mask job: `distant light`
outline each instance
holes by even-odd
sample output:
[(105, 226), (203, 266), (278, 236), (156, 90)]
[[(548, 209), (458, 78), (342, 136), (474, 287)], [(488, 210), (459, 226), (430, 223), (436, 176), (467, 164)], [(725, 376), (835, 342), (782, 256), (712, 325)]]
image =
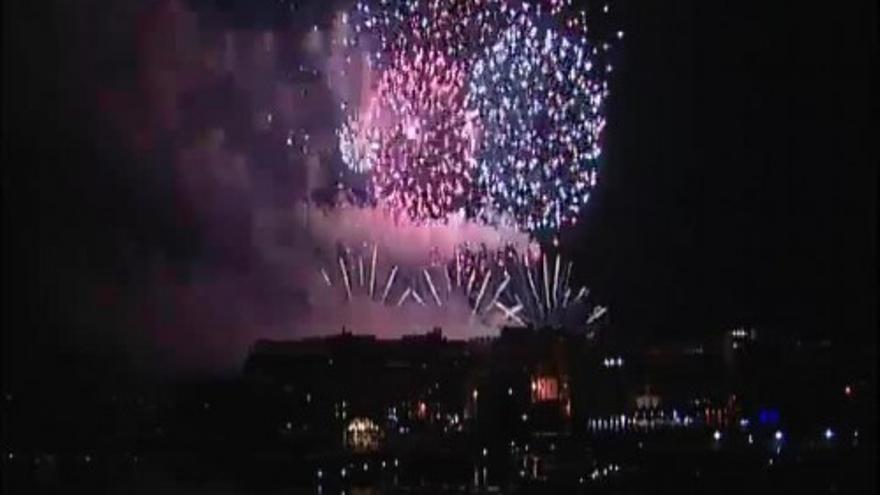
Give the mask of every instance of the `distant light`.
[(323, 473), (321, 469), (318, 469), (316, 475), (317, 473), (317, 478), (322, 479), (323, 477)]
[(523, 413), (521, 417), (522, 422), (527, 422), (528, 419), (528, 415), (524, 413)]
[(476, 389), (474, 389), (472, 393), (472, 397), (475, 402), (478, 398), (478, 390)]
[(779, 422), (780, 416), (779, 411), (774, 409), (764, 409), (759, 412), (758, 419), (761, 424), (768, 425), (775, 424)]
[(715, 440), (716, 441), (720, 441), (722, 437), (722, 435), (720, 431), (719, 430), (715, 430), (713, 437)]
[(507, 392), (509, 396), (512, 396), (513, 394), (513, 389), (510, 387), (509, 387)]
[(620, 30), (618, 31), (617, 32), (617, 38), (619, 39), (623, 39), (624, 35), (624, 31)]
[(783, 439), (783, 435), (782, 431), (778, 430), (777, 430), (774, 435), (774, 437), (777, 441), (781, 441)]
[(826, 440), (831, 440), (834, 436), (834, 432), (829, 428), (827, 428), (824, 433), (824, 438), (825, 436)]
[(369, 465), (368, 467), (368, 463), (364, 463), (363, 466), (363, 471), (368, 471)]
[(386, 461), (383, 460), (381, 463), (381, 466), (383, 469), (386, 468)]
[(347, 473), (346, 469), (343, 467), (341, 470), (341, 475), (343, 478), (346, 477)]
[(399, 466), (399, 461), (396, 457), (394, 460), (394, 466), (397, 467)]
[(749, 420), (746, 418), (742, 418), (739, 423), (742, 428), (747, 428), (749, 425)]
[(623, 359), (620, 357), (618, 357), (616, 363), (618, 367), (621, 367), (623, 364)]
[(847, 396), (851, 396), (852, 394), (852, 389), (850, 385), (846, 385), (844, 389), (845, 395)]
[(484, 447), (482, 450), (482, 456), (485, 457), (488, 455), (488, 449)]
[(750, 445), (753, 444), (753, 438), (752, 434), (749, 434), (748, 437), (748, 442)]

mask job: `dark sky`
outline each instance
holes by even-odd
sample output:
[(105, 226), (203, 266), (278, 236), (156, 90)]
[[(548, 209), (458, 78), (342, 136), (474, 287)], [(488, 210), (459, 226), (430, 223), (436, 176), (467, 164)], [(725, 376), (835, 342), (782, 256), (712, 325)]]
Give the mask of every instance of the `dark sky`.
[(793, 2), (629, 2), (624, 18), (627, 31), (623, 65), (616, 78), (609, 117), (605, 179), (587, 220), (588, 227), (569, 242), (577, 245), (586, 278), (614, 303), (614, 316), (628, 338), (696, 335), (742, 323), (788, 333), (874, 339), (876, 306), (876, 139), (868, 132), (871, 109), (871, 60), (877, 60), (876, 13), (869, 5), (807, 7)]
[[(637, 340), (688, 337), (742, 323), (792, 333), (874, 339), (876, 306), (876, 157), (868, 124), (873, 104), (871, 62), (877, 59), (876, 12), (869, 1), (862, 5), (809, 7), (798, 2), (699, 1), (628, 2), (618, 11), (626, 34), (609, 107), (604, 180), (579, 231), (566, 233), (562, 244), (578, 263), (581, 276), (612, 309), (614, 329), (621, 338)], [(112, 9), (100, 0), (80, 2), (4, 2), (3, 57), (3, 304), (4, 363), (27, 362), (44, 347), (82, 350), (98, 346), (123, 361), (133, 340), (113, 322), (113, 285), (138, 283), (130, 267), (157, 246), (173, 261), (199, 249), (199, 237), (187, 231), (174, 207), (171, 179), (156, 170), (163, 157), (161, 148), (141, 155), (124, 146), (98, 105), (99, 90), (138, 72), (137, 28), (130, 21), (136, 2), (116, 2)], [(278, 22), (278, 17), (236, 6), (231, 17), (238, 24), (264, 26)], [(108, 310), (80, 312), (83, 285), (97, 289)]]

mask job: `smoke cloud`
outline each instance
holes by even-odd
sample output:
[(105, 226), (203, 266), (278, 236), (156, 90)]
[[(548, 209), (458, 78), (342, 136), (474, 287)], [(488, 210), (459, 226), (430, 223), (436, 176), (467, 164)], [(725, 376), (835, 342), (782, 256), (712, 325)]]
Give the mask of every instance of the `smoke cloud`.
[[(209, 10), (195, 11), (181, 1), (165, 0), (144, 6), (115, 7), (117, 21), (138, 35), (126, 43), (135, 60), (131, 70), (111, 78), (89, 75), (96, 108), (128, 158), (117, 165), (131, 168), (129, 177), (155, 218), (136, 238), (117, 239), (118, 249), (127, 253), (114, 274), (84, 283), (79, 313), (87, 326), (98, 313), (141, 366), (163, 371), (239, 369), (250, 346), (257, 338), (282, 339), (341, 332), (341, 328), (388, 338), (442, 327), (445, 335), (460, 339), (492, 333), (500, 323), (474, 318), (464, 297), (445, 299), (442, 307), (410, 303), (397, 307), (398, 292), (384, 305), (366, 296), (363, 286), (356, 286), (351, 299), (339, 283), (338, 250), (346, 248), (366, 252), (377, 246), (377, 286), (385, 281), (393, 265), (415, 274), (435, 256), (450, 256), (455, 246), (463, 242), (495, 248), (511, 243), (526, 247), (529, 239), (517, 233), (454, 219), (443, 225), (416, 226), (385, 211), (332, 200), (343, 168), (334, 131), (344, 117), (364, 101), (372, 78), (361, 54), (339, 45), (349, 28), (341, 11), (304, 13), (286, 25), (262, 26), (242, 25), (228, 12)], [(331, 272), (335, 283), (330, 287), (320, 270)]]

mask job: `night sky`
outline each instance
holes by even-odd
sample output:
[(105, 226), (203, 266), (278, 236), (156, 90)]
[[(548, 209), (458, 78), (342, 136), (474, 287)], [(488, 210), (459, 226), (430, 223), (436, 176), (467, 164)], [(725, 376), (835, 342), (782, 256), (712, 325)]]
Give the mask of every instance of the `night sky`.
[[(696, 337), (742, 324), (790, 334), (875, 342), (876, 316), (876, 139), (870, 134), (872, 61), (877, 59), (876, 12), (871, 5), (808, 7), (793, 3), (769, 6), (764, 2), (626, 2), (618, 12), (626, 36), (612, 91), (602, 183), (577, 231), (565, 233), (562, 248), (576, 260), (580, 277), (612, 311), (612, 328), (621, 342)], [(189, 261), (203, 255), (232, 272), (248, 259), (234, 247), (207, 253), (204, 229), (189, 222), (175, 200), (173, 172), (167, 162), (168, 150), (179, 142), (121, 130), (111, 113), (149, 130), (152, 114), (136, 99), (120, 113), (109, 88), (136, 86), (144, 64), (138, 44), (143, 26), (137, 2), (4, 2), (3, 56), (3, 366), (21, 372), (23, 365), (56, 360), (51, 356), (93, 354), (123, 362), (151, 337), (121, 324), (119, 298), (135, 299), (152, 253), (161, 252), (171, 279), (187, 283)], [(226, 1), (227, 15), (216, 21), (263, 29), (281, 23), (275, 2), (242, 2), (259, 8)], [(213, 89), (229, 111), (248, 102), (221, 86)], [(318, 7), (301, 12), (300, 24), (324, 15)], [(272, 153), (238, 135), (260, 157)], [(234, 210), (224, 217), (235, 225)]]
[(876, 158), (869, 158), (873, 141), (868, 131), (871, 53), (876, 54), (876, 32), (871, 9), (851, 7), (802, 8), (791, 3), (713, 2), (630, 2), (625, 16), (627, 31), (624, 66), (618, 74), (610, 116), (605, 181), (577, 239), (586, 278), (614, 301), (616, 319), (628, 336), (656, 338), (687, 336), (750, 322), (776, 332), (861, 339), (874, 333), (876, 304), (875, 234)]

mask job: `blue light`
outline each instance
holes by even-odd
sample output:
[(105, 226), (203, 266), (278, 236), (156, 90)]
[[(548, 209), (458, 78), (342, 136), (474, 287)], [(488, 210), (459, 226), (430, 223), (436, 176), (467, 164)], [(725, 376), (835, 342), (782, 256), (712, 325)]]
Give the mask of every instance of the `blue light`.
[(760, 423), (764, 425), (774, 425), (779, 423), (780, 417), (779, 411), (774, 409), (764, 409), (759, 411), (758, 418)]

